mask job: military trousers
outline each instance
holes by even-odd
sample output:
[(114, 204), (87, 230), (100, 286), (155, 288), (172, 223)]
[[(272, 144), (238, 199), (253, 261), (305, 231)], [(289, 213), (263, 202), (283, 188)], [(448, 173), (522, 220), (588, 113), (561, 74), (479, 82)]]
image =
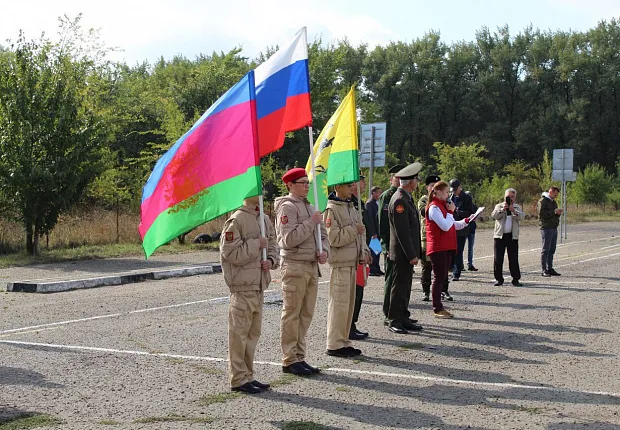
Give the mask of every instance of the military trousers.
[(228, 349), (230, 384), (233, 388), (254, 380), (254, 358), (256, 348), (261, 332), (263, 301), (263, 292), (259, 291), (231, 292), (228, 319)]
[(411, 292), (413, 271), (413, 267), (406, 259), (396, 259), (394, 262), (393, 275), (390, 293), (389, 309), (387, 317), (391, 321), (406, 323), (410, 315), (408, 308)]
[(385, 267), (384, 271), (385, 275), (384, 292), (383, 313), (385, 318), (387, 319), (389, 311), (391, 291), (392, 283), (393, 279), (394, 261), (390, 260), (387, 256), (387, 254), (384, 254), (385, 258)]
[(316, 303), (318, 288), (319, 269), (317, 262), (300, 262), (283, 260), (281, 268), (283, 294), (283, 308), (281, 318), (281, 335), (280, 339), (283, 357), (282, 362), (283, 366), (288, 366), (297, 362), (305, 361), (306, 349), (306, 335), (312, 320)]
[(331, 272), (328, 303), (327, 326), (327, 350), (334, 350), (349, 346), (351, 342), (348, 338), (351, 326), (355, 304), (356, 281), (356, 266), (350, 266), (346, 267), (332, 267)]

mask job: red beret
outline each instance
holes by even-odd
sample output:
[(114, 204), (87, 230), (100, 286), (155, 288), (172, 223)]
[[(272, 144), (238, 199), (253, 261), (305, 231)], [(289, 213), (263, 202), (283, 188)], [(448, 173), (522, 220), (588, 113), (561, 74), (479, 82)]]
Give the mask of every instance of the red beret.
[(307, 176), (305, 169), (301, 168), (294, 168), (289, 170), (283, 175), (282, 179), (285, 183), (289, 183), (297, 180), (303, 177)]

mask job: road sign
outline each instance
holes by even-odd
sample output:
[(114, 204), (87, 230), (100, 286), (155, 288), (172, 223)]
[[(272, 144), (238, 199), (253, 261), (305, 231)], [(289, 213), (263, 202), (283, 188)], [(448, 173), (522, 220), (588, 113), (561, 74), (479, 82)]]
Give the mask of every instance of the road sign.
[[(360, 153), (360, 167), (364, 168), (377, 167), (381, 167), (385, 166), (386, 132), (386, 123), (372, 123), (368, 124), (361, 124)], [(374, 130), (374, 144), (370, 145), (373, 139), (373, 128)]]

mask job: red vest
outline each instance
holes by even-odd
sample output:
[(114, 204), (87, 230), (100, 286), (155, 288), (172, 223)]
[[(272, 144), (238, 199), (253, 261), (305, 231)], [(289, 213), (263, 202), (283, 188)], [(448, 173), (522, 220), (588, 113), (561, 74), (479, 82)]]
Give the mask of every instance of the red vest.
[[(447, 231), (443, 231), (435, 222), (428, 218), (428, 210), (425, 218), (426, 228), (426, 237), (427, 241), (426, 254), (429, 255), (433, 253), (444, 251), (457, 251), (457, 237), (454, 225)], [(433, 198), (433, 199), (428, 208), (429, 212), (432, 206), (437, 206), (441, 211), (445, 219), (448, 212), (444, 201)]]

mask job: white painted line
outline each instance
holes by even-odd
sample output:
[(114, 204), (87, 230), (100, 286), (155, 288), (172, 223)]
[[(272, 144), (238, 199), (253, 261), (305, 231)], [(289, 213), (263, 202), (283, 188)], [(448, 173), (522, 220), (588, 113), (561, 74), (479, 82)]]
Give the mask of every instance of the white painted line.
[[(403, 379), (417, 380), (437, 383), (459, 385), (467, 385), (483, 387), (510, 388), (515, 388), (527, 390), (550, 391), (548, 392), (579, 394), (594, 395), (600, 395), (620, 398), (620, 393), (598, 391), (580, 390), (576, 390), (543, 386), (524, 385), (511, 383), (499, 383), (474, 381), (409, 374), (360, 370), (359, 369), (339, 368), (328, 368), (323, 370), (325, 372), (345, 373)], [(4, 340), (0, 340), (1, 344), (42, 347), (52, 349), (77, 350), (115, 354), (171, 358), (198, 361), (218, 362), (223, 363), (229, 361), (225, 358), (146, 352), (147, 351), (125, 350), (82, 346), (51, 344), (17, 341)], [(280, 367), (281, 363), (262, 361), (255, 361), (256, 364)]]
[[(584, 243), (603, 241), (609, 240), (620, 239), (620, 237), (609, 237), (607, 238), (593, 239), (561, 244), (557, 244), (557, 248), (562, 248), (571, 246)], [(519, 254), (528, 253), (541, 250), (541, 248), (531, 248), (533, 249), (521, 250), (520, 249)], [(479, 257), (475, 257), (476, 260), (489, 259), (494, 258), (493, 254), (487, 256)], [(611, 246), (620, 246), (620, 244)], [(605, 249), (604, 247), (600, 249)]]
[[(141, 309), (122, 313), (109, 314), (84, 318), (63, 321), (19, 328), (4, 330), (0, 331), (0, 335), (11, 333), (27, 331), (49, 327), (58, 326), (101, 319), (120, 317), (120, 316), (153, 311), (180, 307), (193, 305), (212, 302), (220, 302), (229, 300), (228, 296), (222, 297), (189, 302), (164, 306)], [(264, 293), (271, 293), (277, 290), (265, 290)]]

